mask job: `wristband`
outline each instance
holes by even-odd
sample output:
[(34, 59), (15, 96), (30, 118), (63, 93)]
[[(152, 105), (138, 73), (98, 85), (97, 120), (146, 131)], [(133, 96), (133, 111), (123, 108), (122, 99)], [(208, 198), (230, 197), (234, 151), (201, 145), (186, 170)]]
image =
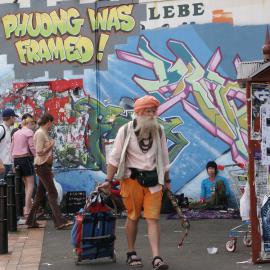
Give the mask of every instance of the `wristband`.
[(106, 179), (103, 181), (108, 182), (111, 184), (112, 182), (112, 180)]

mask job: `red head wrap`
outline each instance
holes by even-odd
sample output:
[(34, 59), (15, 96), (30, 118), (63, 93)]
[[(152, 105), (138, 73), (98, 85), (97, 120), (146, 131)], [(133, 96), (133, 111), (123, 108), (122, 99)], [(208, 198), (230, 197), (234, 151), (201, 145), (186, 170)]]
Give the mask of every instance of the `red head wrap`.
[(134, 108), (135, 113), (137, 113), (141, 110), (143, 110), (149, 108), (155, 107), (159, 107), (160, 103), (155, 97), (148, 95), (145, 96), (140, 98), (135, 101)]

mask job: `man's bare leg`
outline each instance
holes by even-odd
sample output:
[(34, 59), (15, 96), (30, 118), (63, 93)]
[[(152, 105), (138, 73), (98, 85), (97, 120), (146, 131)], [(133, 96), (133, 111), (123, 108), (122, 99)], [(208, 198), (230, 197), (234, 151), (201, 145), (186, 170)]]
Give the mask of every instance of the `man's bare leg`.
[[(134, 266), (141, 267), (143, 266), (140, 258), (136, 255), (135, 250), (135, 245), (137, 233), (138, 224), (138, 220), (135, 221), (128, 218), (127, 217), (126, 224), (126, 233), (128, 245), (128, 252), (127, 254), (128, 258), (129, 259), (126, 259), (131, 261), (127, 261), (130, 266)], [(132, 254), (129, 255), (130, 252), (135, 254), (130, 255)]]
[(160, 227), (159, 220), (155, 219), (146, 219), (148, 226), (148, 237), (152, 252), (153, 257), (158, 256), (159, 256), (160, 248), (159, 250), (160, 242)]
[(126, 234), (128, 245), (128, 251), (130, 252), (135, 250), (135, 245), (137, 233), (138, 220), (135, 221), (128, 218), (127, 217), (126, 224)]
[(148, 228), (148, 237), (152, 252), (153, 258), (152, 264), (155, 269), (168, 269), (169, 267), (163, 260), (160, 256), (160, 225), (159, 220), (155, 219), (145, 219), (147, 220)]

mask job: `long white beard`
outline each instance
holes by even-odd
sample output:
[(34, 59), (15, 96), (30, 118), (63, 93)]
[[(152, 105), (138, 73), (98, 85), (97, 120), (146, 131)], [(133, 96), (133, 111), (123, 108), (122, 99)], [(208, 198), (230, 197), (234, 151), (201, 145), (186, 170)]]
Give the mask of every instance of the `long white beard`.
[(151, 135), (153, 139), (155, 135), (159, 128), (159, 125), (156, 117), (153, 118), (148, 116), (138, 116), (136, 117), (137, 121), (137, 125), (135, 129), (135, 132), (139, 132), (138, 135), (138, 139), (139, 141), (143, 139), (148, 139), (150, 135)]

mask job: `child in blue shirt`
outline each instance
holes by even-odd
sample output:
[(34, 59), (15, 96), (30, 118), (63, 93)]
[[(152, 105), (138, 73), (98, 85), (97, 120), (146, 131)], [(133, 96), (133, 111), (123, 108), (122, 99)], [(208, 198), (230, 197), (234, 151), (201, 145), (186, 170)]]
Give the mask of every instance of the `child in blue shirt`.
[(209, 207), (214, 207), (227, 208), (228, 204), (228, 199), (230, 195), (230, 187), (228, 182), (227, 179), (221, 176), (217, 176), (218, 172), (217, 165), (214, 161), (211, 161), (207, 163), (206, 167), (209, 177), (203, 180), (201, 184), (201, 194), (200, 198), (202, 203), (206, 203)]

